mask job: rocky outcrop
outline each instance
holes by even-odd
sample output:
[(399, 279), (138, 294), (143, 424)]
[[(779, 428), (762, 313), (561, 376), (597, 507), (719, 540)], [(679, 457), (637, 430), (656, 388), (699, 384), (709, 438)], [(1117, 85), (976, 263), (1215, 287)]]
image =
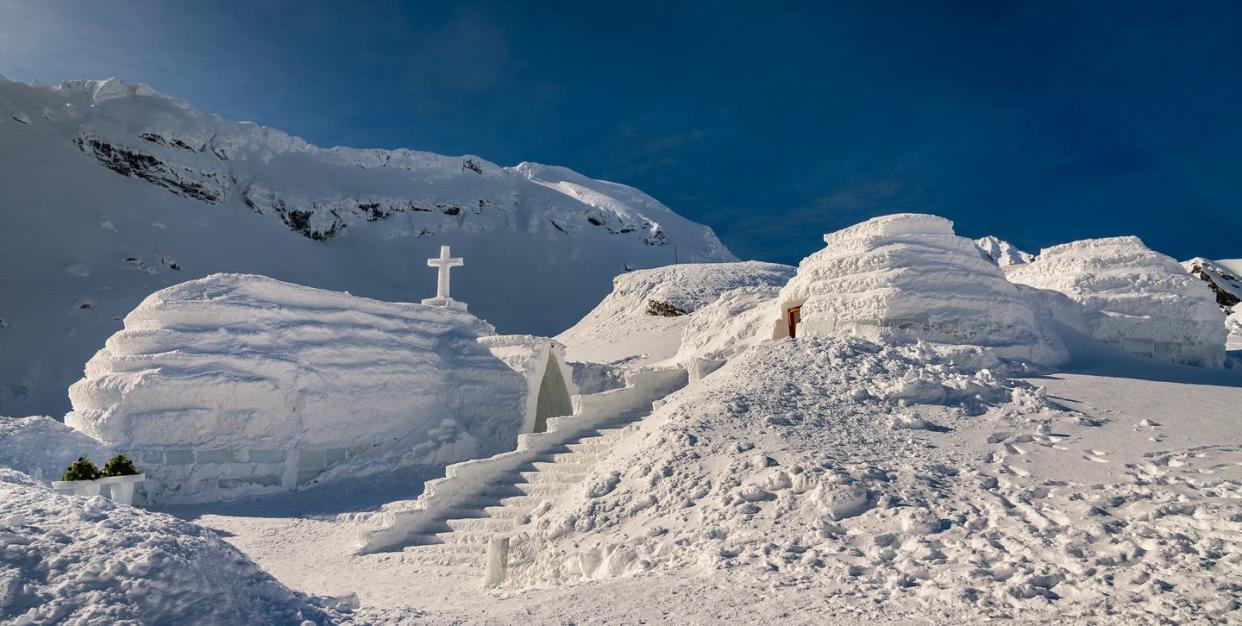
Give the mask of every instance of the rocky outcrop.
[(1183, 267), (1193, 276), (1203, 281), (1213, 291), (1217, 303), (1226, 315), (1230, 314), (1242, 300), (1242, 280), (1223, 266), (1213, 261), (1200, 257), (1182, 263)]
[(122, 175), (136, 177), (165, 188), (178, 195), (214, 204), (220, 203), (227, 197), (232, 181), (228, 174), (220, 171), (204, 171), (167, 162), (153, 155), (89, 134), (79, 134), (73, 140), (77, 147), (106, 167)]

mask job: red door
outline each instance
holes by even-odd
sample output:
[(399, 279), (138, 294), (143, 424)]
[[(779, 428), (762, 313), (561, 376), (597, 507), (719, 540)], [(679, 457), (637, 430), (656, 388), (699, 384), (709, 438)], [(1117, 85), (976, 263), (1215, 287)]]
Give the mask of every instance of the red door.
[(796, 337), (796, 328), (801, 319), (800, 314), (801, 305), (787, 309), (787, 317), (789, 337)]

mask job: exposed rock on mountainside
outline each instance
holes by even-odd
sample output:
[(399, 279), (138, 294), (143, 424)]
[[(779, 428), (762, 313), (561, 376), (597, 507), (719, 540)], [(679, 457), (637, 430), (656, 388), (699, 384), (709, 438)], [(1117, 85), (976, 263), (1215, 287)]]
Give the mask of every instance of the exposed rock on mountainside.
[(1242, 278), (1237, 275), (1220, 263), (1199, 257), (1181, 263), (1183, 267), (1192, 275), (1201, 280), (1213, 291), (1217, 303), (1227, 315), (1242, 301)]

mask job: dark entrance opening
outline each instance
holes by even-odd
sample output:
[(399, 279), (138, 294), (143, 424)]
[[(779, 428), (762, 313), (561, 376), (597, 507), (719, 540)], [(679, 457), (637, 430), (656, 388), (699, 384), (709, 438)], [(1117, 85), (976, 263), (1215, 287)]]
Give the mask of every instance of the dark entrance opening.
[(570, 415), (574, 412), (566, 383), (561, 373), (560, 365), (554, 354), (550, 354), (540, 385), (536, 405), (536, 415), (533, 432), (539, 433), (547, 431), (547, 418), (552, 417)]

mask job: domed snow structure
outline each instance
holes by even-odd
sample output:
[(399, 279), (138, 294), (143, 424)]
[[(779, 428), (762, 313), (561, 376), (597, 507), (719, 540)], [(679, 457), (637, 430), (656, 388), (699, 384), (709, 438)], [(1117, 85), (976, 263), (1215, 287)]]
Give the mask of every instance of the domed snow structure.
[(438, 464), (493, 454), (511, 446), (527, 420), (528, 382), (477, 340), (493, 332), (492, 326), (463, 311), (414, 304), (390, 303), (295, 285), (256, 275), (218, 274), (163, 289), (149, 296), (125, 318), (125, 324), (86, 365), (85, 377), (69, 388), (73, 408), (65, 423), (132, 455), (147, 474), (147, 501), (198, 501), (291, 488), (312, 481), (331, 468), (365, 473), (367, 463)]
[(951, 220), (925, 214), (897, 214), (879, 217), (824, 236), (827, 247), (801, 261), (796, 275), (781, 291), (773, 336), (845, 336), (880, 337), (900, 342), (922, 340), (942, 344), (984, 347), (994, 357), (1052, 365), (1067, 358), (1059, 340), (1045, 332), (1018, 287), (1008, 282), (996, 263), (984, 257), (973, 241), (955, 234)]
[(1115, 345), (1128, 352), (1184, 364), (1218, 367), (1224, 363), (1226, 331), (1213, 293), (1203, 282), (1191, 275), (1174, 259), (1147, 248), (1138, 237), (1125, 236), (1072, 242), (1042, 250), (1032, 263), (1011, 268), (1007, 276), (1014, 282), (1063, 293), (1086, 308), (1085, 328), (1078, 328), (1096, 339)]

